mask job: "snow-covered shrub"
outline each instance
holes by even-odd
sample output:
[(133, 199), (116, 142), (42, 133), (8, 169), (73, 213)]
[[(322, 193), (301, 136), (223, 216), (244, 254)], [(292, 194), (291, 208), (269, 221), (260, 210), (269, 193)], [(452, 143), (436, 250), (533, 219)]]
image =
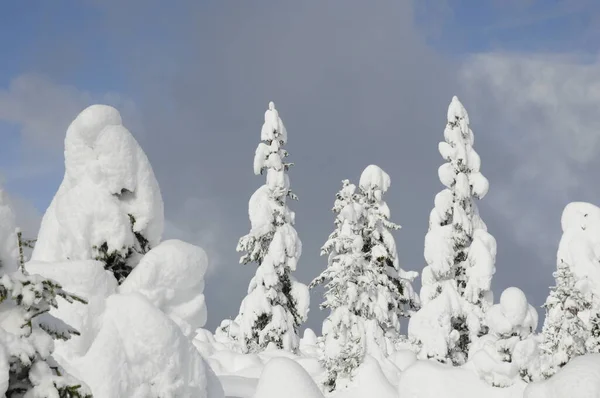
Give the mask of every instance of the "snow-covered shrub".
[(598, 264), (600, 260), (600, 208), (588, 203), (573, 202), (565, 207), (561, 221), (563, 234), (557, 255), (557, 270), (554, 274), (556, 281), (556, 286), (552, 288), (544, 306), (546, 310), (546, 317), (542, 332), (542, 342), (540, 347), (543, 352), (542, 369), (544, 377), (549, 377), (574, 357), (588, 353), (600, 353), (600, 268)]
[(291, 191), (287, 171), (291, 165), (283, 160), (289, 155), (283, 147), (287, 141), (287, 131), (272, 101), (270, 102), (261, 131), (261, 141), (256, 150), (254, 161), (254, 171), (256, 175), (266, 173), (266, 184), (257, 189), (249, 201), (250, 233), (240, 239), (236, 250), (246, 253), (240, 259), (241, 263), (254, 262), (258, 264), (258, 268), (249, 285), (248, 294), (242, 302), (239, 313), (235, 320), (224, 322), (217, 332), (223, 336), (228, 336), (238, 342), (244, 352), (255, 352), (263, 350), (271, 343), (286, 350), (295, 351), (299, 344), (298, 328), (306, 320), (309, 304), (308, 286), (296, 281), (292, 276), (301, 254), (302, 245), (294, 227), (295, 215), (286, 204), (287, 198), (297, 198)]
[(486, 323), (489, 328), (489, 333), (474, 341), (471, 346), (469, 356), (469, 361), (481, 378), (492, 385), (498, 387), (507, 387), (513, 384), (519, 377), (529, 382), (539, 374), (539, 354), (537, 337), (533, 334), (537, 326), (538, 318), (537, 312), (534, 307), (528, 304), (525, 294), (519, 289), (514, 286), (505, 290), (502, 294), (499, 303), (494, 305), (486, 313)]
[(406, 272), (400, 268), (394, 239), (390, 231), (400, 227), (389, 220), (390, 211), (382, 196), (390, 186), (390, 177), (377, 166), (371, 165), (362, 173), (359, 190), (347, 180), (343, 181), (341, 190), (337, 194), (333, 209), (336, 216), (335, 223), (336, 228), (322, 248), (322, 255), (328, 254), (328, 267), (310, 285), (325, 284), (326, 292), (321, 308), (330, 310), (330, 314), (324, 322), (320, 344), (321, 361), (327, 372), (326, 387), (331, 390), (347, 384), (369, 350), (367, 333), (370, 322), (375, 322), (378, 332), (372, 336), (379, 351), (386, 355), (393, 342), (399, 338), (401, 316), (406, 316), (419, 305), (411, 284), (417, 274), (413, 272)]
[(132, 135), (122, 124), (121, 116), (116, 109), (105, 105), (92, 105), (81, 112), (68, 128), (65, 141), (65, 177), (43, 218), (37, 243), (32, 254), (32, 260), (56, 262), (93, 259), (102, 261), (121, 283), (138, 263), (141, 256), (160, 241), (164, 220), (162, 199), (158, 185), (148, 159)]
[(470, 342), (486, 331), (484, 322), (485, 310), (492, 304), (491, 282), (495, 269), (496, 241), (487, 231), (486, 225), (480, 218), (475, 200), (483, 198), (489, 189), (488, 180), (480, 173), (480, 158), (473, 148), (474, 137), (469, 125), (469, 118), (465, 108), (455, 96), (448, 109), (448, 122), (444, 132), (445, 141), (439, 144), (439, 152), (447, 162), (438, 169), (439, 179), (447, 187), (436, 195), (434, 208), (430, 213), (429, 230), (425, 238), (425, 259), (428, 265), (423, 270), (420, 296), (422, 307), (410, 320), (408, 336), (420, 344), (420, 356), (458, 365), (466, 363)]

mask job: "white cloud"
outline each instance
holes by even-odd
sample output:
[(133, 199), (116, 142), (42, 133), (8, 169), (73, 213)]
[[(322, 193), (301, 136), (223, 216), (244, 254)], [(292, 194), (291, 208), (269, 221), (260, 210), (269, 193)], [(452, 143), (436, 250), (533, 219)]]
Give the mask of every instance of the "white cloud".
[(512, 224), (518, 240), (537, 248), (546, 258), (550, 249), (556, 250), (556, 237), (560, 235), (560, 213), (567, 202), (575, 200), (591, 200), (600, 196), (596, 183), (600, 148), (600, 113), (597, 108), (600, 101), (600, 61), (589, 62), (571, 56), (488, 53), (473, 56), (463, 66), (460, 73), (461, 82), (466, 89), (470, 113), (478, 124), (477, 129), (490, 131), (498, 152), (506, 154), (506, 159), (494, 184), (490, 198), (491, 207)]
[(220, 253), (224, 250), (230, 249), (228, 245), (223, 248), (222, 237), (222, 230), (219, 221), (223, 219), (221, 214), (219, 208), (214, 201), (207, 199), (201, 199), (193, 197), (186, 200), (178, 207), (173, 207), (173, 211), (167, 210), (164, 235), (164, 239), (180, 239), (201, 247), (205, 250), (209, 258), (209, 267), (208, 272), (211, 273), (217, 269), (221, 261)]
[(134, 134), (138, 135), (142, 132), (135, 104), (130, 100), (117, 93), (106, 93), (98, 94), (79, 89), (73, 86), (58, 84), (42, 75), (32, 74), (23, 74), (12, 79), (8, 87), (4, 90), (0, 89), (0, 120), (20, 126), (25, 142), (33, 144), (40, 148), (57, 151), (62, 149), (65, 133), (68, 126), (81, 110), (94, 103), (103, 103), (115, 106), (119, 109), (127, 125)]

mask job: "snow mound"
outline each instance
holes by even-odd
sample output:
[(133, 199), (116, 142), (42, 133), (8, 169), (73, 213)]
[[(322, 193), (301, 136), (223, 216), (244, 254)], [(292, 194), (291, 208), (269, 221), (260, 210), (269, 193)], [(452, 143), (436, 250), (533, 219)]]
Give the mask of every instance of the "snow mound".
[(280, 357), (271, 359), (266, 365), (260, 378), (258, 384), (254, 398), (280, 398), (283, 394), (287, 398), (324, 398), (323, 394), (307, 372), (297, 363), (291, 359)]
[(16, 230), (16, 222), (15, 215), (9, 203), (6, 193), (0, 187), (0, 267), (4, 273), (10, 273), (17, 270), (18, 266), (18, 252)]
[(528, 398), (596, 398), (600, 397), (600, 354), (592, 354), (574, 358), (551, 378), (545, 381), (531, 383), (525, 390), (523, 397)]
[(207, 313), (203, 292), (204, 288), (204, 276), (209, 262), (203, 248), (178, 240), (168, 240), (161, 243), (147, 253), (119, 288), (119, 293), (130, 293), (137, 292), (141, 294), (178, 324), (186, 336), (190, 336), (197, 329), (205, 325)]
[[(164, 225), (163, 203), (159, 188), (148, 159), (135, 139), (123, 125), (118, 110), (106, 105), (93, 105), (81, 112), (68, 128), (65, 141), (65, 176), (42, 221), (36, 246), (32, 254), (32, 260), (45, 261), (87, 260), (96, 258), (100, 249), (105, 244), (107, 253), (117, 252), (124, 257), (130, 257), (129, 249), (135, 248), (140, 235), (151, 248), (160, 241)], [(130, 260), (130, 267), (136, 266), (136, 256)]]
[(368, 165), (362, 173), (359, 181), (359, 185), (364, 191), (375, 190), (380, 190), (384, 193), (388, 190), (391, 185), (391, 180), (388, 174), (384, 171), (378, 166), (374, 165)]
[(418, 361), (407, 369), (401, 374), (398, 390), (400, 398), (512, 398), (521, 397), (525, 386), (525, 382), (518, 382), (507, 388), (495, 388), (480, 380), (476, 374), (468, 370), (441, 364), (433, 361)]
[(90, 387), (95, 398), (120, 398), (172, 397), (223, 398), (224, 394), (220, 383), (187, 337), (183, 335), (179, 327), (159, 310), (141, 294), (115, 294), (107, 299), (101, 328), (88, 353), (73, 364), (82, 378)]
[(385, 376), (377, 360), (368, 354), (361, 365), (357, 370), (356, 374), (347, 389), (338, 391), (330, 396), (334, 398), (361, 398), (366, 397), (389, 398), (397, 398), (398, 396), (396, 391)]

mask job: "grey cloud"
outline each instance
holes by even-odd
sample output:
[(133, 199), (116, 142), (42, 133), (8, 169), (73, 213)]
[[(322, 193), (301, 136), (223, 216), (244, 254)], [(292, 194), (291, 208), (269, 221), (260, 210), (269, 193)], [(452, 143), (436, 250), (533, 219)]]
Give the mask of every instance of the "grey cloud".
[[(458, 64), (432, 50), (415, 24), (413, 3), (409, 1), (381, 1), (375, 6), (365, 1), (335, 1), (319, 2), (239, 2), (233, 7), (221, 1), (175, 1), (170, 8), (160, 7), (160, 2), (93, 2), (107, 18), (98, 30), (127, 74), (127, 98), (136, 98), (135, 106), (145, 133), (138, 136), (152, 163), (165, 199), (168, 236), (185, 237), (204, 246), (216, 265), (206, 284), (210, 329), (222, 319), (235, 316), (256, 267), (239, 265), (235, 248), (238, 238), (248, 232), (247, 202), (251, 195), (265, 180), (252, 174), (252, 157), (259, 140), (263, 114), (269, 100), (274, 100), (288, 129), (290, 160), (297, 164), (290, 172), (292, 186), (301, 200), (290, 205), (297, 213), (297, 228), (305, 246), (296, 277), (307, 283), (327, 264), (318, 251), (333, 227), (331, 207), (342, 178), (357, 180), (364, 166), (375, 162), (392, 176), (392, 186), (387, 198), (394, 219), (404, 227), (396, 235), (402, 266), (419, 272), (423, 266), (423, 242), (435, 194), (441, 189), (436, 172), (442, 161), (436, 146), (443, 137), (447, 106), (453, 94), (463, 95), (474, 124), (477, 150), (482, 156), (482, 171), (491, 181), (491, 193), (481, 202), (481, 213), (499, 244), (496, 293), (511, 285), (523, 287), (537, 305), (544, 301), (554, 264), (545, 264), (543, 280), (539, 279), (541, 261), (529, 248), (519, 245), (519, 199), (523, 192), (512, 186), (513, 173), (505, 158), (517, 163), (525, 155), (513, 150), (502, 126), (504, 110), (494, 96), (476, 96), (477, 89), (497, 91), (498, 87), (490, 87), (489, 76), (461, 83), (473, 85), (473, 92), (458, 84)], [(322, 291), (314, 291), (308, 325), (318, 330), (325, 314), (318, 310)], [(535, 180), (530, 189), (538, 188), (540, 201), (554, 192)], [(515, 134), (528, 135), (527, 127), (515, 126)], [(528, 228), (535, 230), (538, 218), (533, 217)], [(561, 215), (553, 208), (548, 220)]]

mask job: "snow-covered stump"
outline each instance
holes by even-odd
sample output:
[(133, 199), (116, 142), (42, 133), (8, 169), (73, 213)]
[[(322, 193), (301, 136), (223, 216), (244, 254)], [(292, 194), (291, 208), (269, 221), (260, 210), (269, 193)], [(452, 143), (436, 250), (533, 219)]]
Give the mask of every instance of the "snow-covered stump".
[(139, 261), (140, 257), (160, 241), (164, 225), (163, 203), (159, 188), (148, 159), (132, 135), (122, 124), (121, 116), (116, 109), (105, 105), (92, 105), (80, 113), (68, 128), (65, 140), (65, 176), (42, 221), (37, 242), (31, 259), (37, 261), (61, 262), (75, 260), (99, 260), (112, 272), (120, 284)]
[(447, 162), (440, 167), (438, 172), (440, 181), (447, 187), (435, 196), (435, 206), (430, 215), (428, 232), (426, 236), (424, 253), (427, 264), (422, 273), (422, 288), (420, 294), (422, 309), (411, 318), (409, 326), (409, 337), (420, 345), (420, 357), (461, 365), (467, 360), (470, 343), (485, 331), (484, 317), (486, 309), (492, 304), (491, 280), (495, 270), (496, 241), (488, 232), (485, 224), (480, 217), (475, 200), (483, 198), (489, 189), (488, 180), (480, 173), (480, 159), (473, 147), (474, 137), (469, 125), (468, 113), (458, 99), (454, 97), (448, 109), (448, 122), (444, 133), (445, 141), (439, 144), (439, 152)]
[(560, 242), (557, 257), (556, 286), (552, 288), (544, 306), (546, 310), (546, 316), (542, 332), (542, 373), (544, 377), (549, 377), (573, 358), (588, 353), (600, 353), (600, 266), (600, 253), (597, 248), (600, 247), (600, 208), (589, 203), (573, 202), (565, 207), (561, 220), (563, 235)]
[(260, 187), (252, 196), (249, 202), (249, 216), (251, 224), (251, 231), (240, 239), (236, 250), (246, 253), (240, 259), (241, 263), (257, 262), (258, 268), (250, 283), (247, 295), (241, 303), (239, 314), (234, 321), (224, 321), (216, 333), (220, 339), (233, 339), (243, 352), (262, 352), (270, 344), (289, 351), (296, 351), (299, 344), (298, 328), (306, 320), (309, 304), (309, 295), (307, 286), (295, 280), (291, 274), (295, 270), (301, 254), (302, 244), (294, 227), (296, 214), (287, 207), (287, 198), (296, 199), (291, 189), (287, 171), (292, 164), (284, 161), (288, 154), (284, 147), (287, 141), (287, 131), (272, 101), (270, 102), (261, 131), (261, 141), (256, 150), (254, 161), (254, 171), (256, 175), (266, 173), (266, 184)]
[(519, 289), (514, 286), (505, 290), (502, 294), (499, 303), (492, 306), (486, 314), (486, 323), (489, 328), (489, 333), (474, 341), (470, 348), (468, 365), (474, 369), (483, 380), (496, 387), (507, 387), (514, 384), (516, 380), (522, 379), (527, 382), (538, 378), (540, 365), (539, 358), (538, 339), (533, 333), (537, 327), (538, 319), (537, 310), (527, 302), (525, 294)]
[(373, 165), (367, 167), (361, 175), (359, 189), (347, 180), (342, 182), (342, 188), (337, 194), (333, 209), (336, 228), (322, 248), (321, 255), (328, 255), (328, 267), (311, 284), (311, 288), (321, 283), (326, 287), (325, 300), (320, 307), (331, 311), (323, 324), (322, 337), (319, 342), (320, 360), (327, 372), (325, 386), (329, 390), (344, 388), (352, 379), (356, 370), (362, 364), (367, 352), (383, 362), (399, 336), (401, 317), (409, 315), (418, 305), (418, 299), (414, 293), (411, 283), (417, 275), (413, 272), (406, 272), (400, 268), (395, 242), (391, 232), (400, 227), (390, 221), (390, 211), (382, 196), (390, 187), (390, 178), (380, 167)]

